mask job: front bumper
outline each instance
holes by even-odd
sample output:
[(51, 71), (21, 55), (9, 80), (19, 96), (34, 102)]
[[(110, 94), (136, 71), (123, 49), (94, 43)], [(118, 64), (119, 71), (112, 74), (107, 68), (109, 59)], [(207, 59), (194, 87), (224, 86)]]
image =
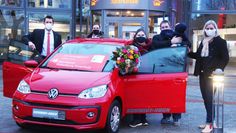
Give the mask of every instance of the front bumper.
[[(106, 118), (108, 111), (108, 105), (109, 105), (108, 101), (101, 102), (97, 103), (93, 103), (86, 105), (73, 106), (71, 105), (67, 106), (58, 104), (45, 104), (33, 102), (27, 102), (23, 100), (20, 100), (15, 98), (12, 103), (12, 107), (13, 117), (17, 123), (22, 124), (36, 124), (52, 126), (68, 127), (73, 128), (80, 130), (81, 129), (96, 129), (105, 128)], [(65, 112), (65, 120), (61, 120), (48, 118), (44, 118), (34, 117), (33, 114), (33, 109), (40, 109), (45, 110), (60, 111)], [(92, 111), (92, 116), (88, 115), (90, 112), (90, 115)]]

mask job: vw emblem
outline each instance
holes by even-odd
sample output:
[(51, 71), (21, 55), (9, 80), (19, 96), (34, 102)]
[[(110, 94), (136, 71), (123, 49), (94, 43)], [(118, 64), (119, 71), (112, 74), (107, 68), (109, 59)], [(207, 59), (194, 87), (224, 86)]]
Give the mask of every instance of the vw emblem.
[(49, 90), (48, 93), (48, 98), (50, 99), (54, 99), (58, 96), (59, 92), (56, 88), (53, 88)]

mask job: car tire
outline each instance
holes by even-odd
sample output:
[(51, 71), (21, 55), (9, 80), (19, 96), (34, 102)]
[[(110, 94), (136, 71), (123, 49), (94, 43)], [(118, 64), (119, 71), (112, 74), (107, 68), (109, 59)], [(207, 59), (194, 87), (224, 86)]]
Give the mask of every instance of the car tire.
[(116, 99), (111, 105), (109, 110), (107, 118), (106, 127), (105, 129), (106, 133), (118, 133), (120, 125), (121, 119), (121, 106), (120, 104)]

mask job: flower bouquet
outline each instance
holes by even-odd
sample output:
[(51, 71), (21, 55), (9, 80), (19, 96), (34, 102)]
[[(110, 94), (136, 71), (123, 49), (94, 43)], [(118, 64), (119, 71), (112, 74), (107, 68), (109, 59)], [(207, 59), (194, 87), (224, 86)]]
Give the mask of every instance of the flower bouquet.
[(140, 62), (139, 58), (140, 56), (139, 52), (137, 47), (130, 45), (126, 45), (126, 46), (119, 48), (116, 49), (116, 51), (113, 51), (113, 56), (112, 61), (113, 59), (116, 63), (116, 67), (118, 67), (120, 71), (120, 73), (124, 75), (124, 74), (131, 73), (137, 71), (138, 66)]

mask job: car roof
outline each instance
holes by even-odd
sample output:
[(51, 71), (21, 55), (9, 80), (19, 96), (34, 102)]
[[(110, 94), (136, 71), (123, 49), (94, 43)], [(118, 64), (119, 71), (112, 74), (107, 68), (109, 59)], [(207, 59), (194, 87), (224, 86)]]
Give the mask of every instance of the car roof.
[(67, 43), (88, 43), (92, 44), (90, 43), (95, 44), (93, 43), (100, 44), (109, 44), (107, 43), (111, 44), (124, 46), (125, 45), (130, 45), (132, 42), (132, 40), (128, 40), (115, 38), (75, 38), (77, 39), (73, 39), (66, 42)]

